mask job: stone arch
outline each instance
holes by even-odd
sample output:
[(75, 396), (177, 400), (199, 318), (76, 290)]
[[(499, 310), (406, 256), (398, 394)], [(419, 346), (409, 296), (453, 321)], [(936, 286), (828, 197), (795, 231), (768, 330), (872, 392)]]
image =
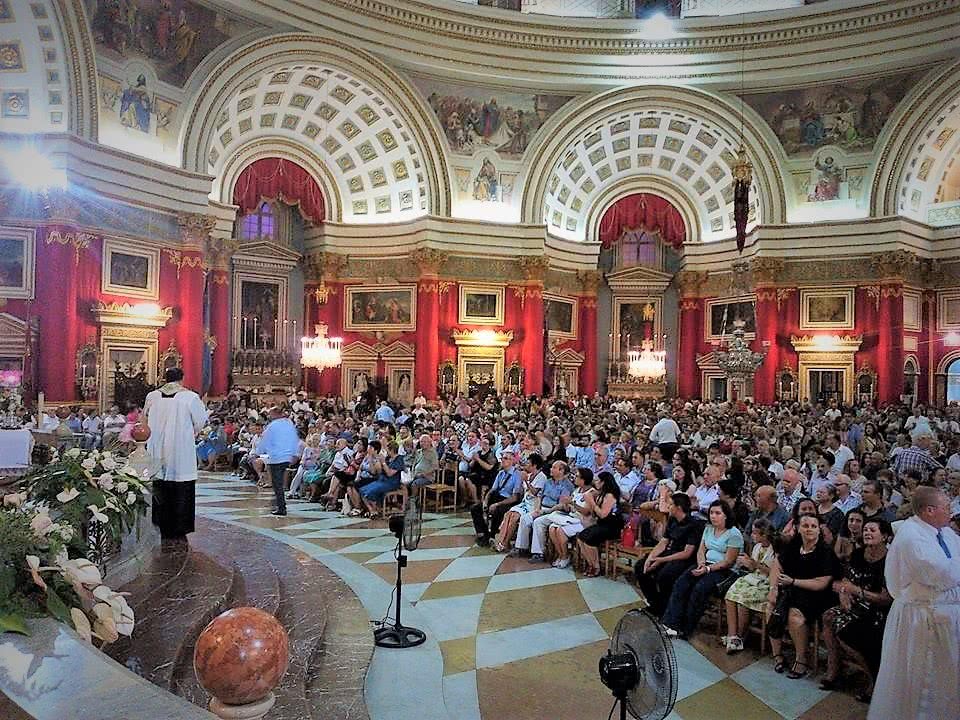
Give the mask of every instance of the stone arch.
[(220, 176), (218, 201), (225, 204), (232, 204), (234, 187), (241, 172), (254, 161), (265, 158), (284, 158), (295, 162), (307, 171), (319, 186), (324, 198), (325, 221), (343, 222), (343, 199), (340, 193), (336, 178), (327, 166), (315, 155), (301, 145), (282, 138), (263, 138), (253, 140), (238, 147), (224, 165)]
[(879, 151), (872, 167), (871, 216), (901, 215), (927, 223), (927, 207), (937, 199), (937, 191), (952, 159), (960, 150), (960, 61), (932, 71), (901, 102), (896, 112), (888, 121), (878, 141)]
[(303, 156), (312, 155), (317, 178), (332, 202), (336, 194), (341, 221), (365, 223), (412, 219), (424, 214), (449, 215), (450, 203), (449, 177), (436, 120), (406, 81), (374, 57), (331, 40), (305, 35), (280, 35), (251, 42), (226, 59), (203, 85), (182, 131), (183, 165), (188, 169), (214, 175), (213, 196), (224, 197), (223, 169), (235, 153), (258, 142), (285, 141), (287, 149), (299, 145)]
[(607, 210), (616, 202), (624, 197), (638, 193), (645, 193), (655, 195), (668, 201), (679, 211), (688, 232), (686, 242), (701, 242), (699, 220), (696, 207), (681, 187), (667, 179), (655, 176), (641, 175), (625, 178), (613, 184), (600, 193), (586, 217), (586, 238), (596, 238), (599, 231), (600, 222)]
[[(686, 197), (685, 206), (696, 208), (697, 237), (703, 242), (733, 237), (731, 168), (740, 139), (739, 105), (721, 96), (690, 88), (676, 88), (656, 85), (611, 90), (576, 101), (557, 113), (539, 134), (544, 140), (528, 153), (522, 209), (523, 223), (546, 223), (550, 232), (568, 239), (590, 241), (588, 217), (595, 217), (597, 200), (610, 187), (632, 177), (642, 176), (653, 193), (658, 184)], [(782, 148), (765, 123), (749, 108), (744, 109), (743, 131), (747, 152), (754, 166), (754, 186), (750, 225), (785, 222), (787, 201), (781, 174)]]
[(936, 374), (945, 376), (951, 364), (955, 361), (960, 360), (960, 350), (954, 350), (943, 356), (937, 366)]

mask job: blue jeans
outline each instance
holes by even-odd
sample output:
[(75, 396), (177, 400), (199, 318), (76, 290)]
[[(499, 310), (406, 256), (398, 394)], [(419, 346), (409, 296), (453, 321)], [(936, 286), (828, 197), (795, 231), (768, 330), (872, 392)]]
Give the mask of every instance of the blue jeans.
[(662, 620), (663, 624), (686, 636), (694, 633), (711, 597), (720, 583), (729, 576), (730, 570), (726, 569), (710, 572), (698, 577), (692, 574), (695, 565), (683, 573), (675, 583)]

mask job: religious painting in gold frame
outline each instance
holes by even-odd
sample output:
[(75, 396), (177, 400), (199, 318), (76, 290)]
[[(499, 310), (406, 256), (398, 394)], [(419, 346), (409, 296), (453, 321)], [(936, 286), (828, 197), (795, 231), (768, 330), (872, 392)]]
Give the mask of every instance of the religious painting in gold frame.
[(504, 325), (504, 287), (496, 285), (468, 284), (460, 284), (459, 289), (458, 322), (463, 324), (476, 325)]
[(578, 314), (579, 304), (576, 298), (570, 298), (544, 293), (544, 301), (548, 334), (550, 338), (569, 339), (576, 339), (578, 330)]
[(159, 250), (147, 248), (137, 248), (115, 240), (104, 240), (101, 285), (103, 293), (156, 301), (159, 297), (159, 275), (160, 255)]
[(841, 288), (805, 289), (800, 290), (800, 329), (805, 330), (827, 329), (836, 330), (855, 330), (854, 305), (854, 287)]
[(35, 271), (35, 231), (31, 229), (6, 227), (0, 229), (0, 298), (23, 299), (32, 299), (34, 295)]
[(348, 331), (364, 332), (369, 331), (413, 331), (416, 327), (416, 285), (389, 285), (387, 286), (348, 286), (345, 290), (344, 317), (344, 329)]

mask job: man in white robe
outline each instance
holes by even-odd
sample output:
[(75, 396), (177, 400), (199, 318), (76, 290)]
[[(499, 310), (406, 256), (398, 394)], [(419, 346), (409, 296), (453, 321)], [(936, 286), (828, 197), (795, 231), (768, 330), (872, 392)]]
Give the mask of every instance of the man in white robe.
[(183, 372), (180, 368), (170, 368), (165, 373), (166, 384), (146, 396), (144, 414), (151, 433), (147, 443), (147, 451), (163, 465), (159, 475), (153, 482), (153, 523), (159, 527), (163, 540), (184, 541), (187, 534), (194, 531), (195, 499), (195, 484), (198, 476), (195, 436), (207, 421), (208, 415), (205, 405), (198, 395), (182, 386)]
[(915, 490), (912, 500), (915, 515), (900, 525), (886, 558), (885, 573), (889, 592), (894, 599), (885, 627), (880, 668), (867, 720), (943, 720), (960, 717), (960, 538), (949, 526), (949, 501), (945, 494), (934, 488), (922, 486)]

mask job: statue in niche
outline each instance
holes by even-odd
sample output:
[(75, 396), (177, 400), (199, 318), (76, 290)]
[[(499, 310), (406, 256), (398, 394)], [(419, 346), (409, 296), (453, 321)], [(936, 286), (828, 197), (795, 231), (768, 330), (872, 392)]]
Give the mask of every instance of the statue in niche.
[(488, 159), (484, 159), (482, 165), (474, 182), (473, 196), (474, 200), (483, 201), (498, 201), (498, 176), (496, 168), (492, 162)]

